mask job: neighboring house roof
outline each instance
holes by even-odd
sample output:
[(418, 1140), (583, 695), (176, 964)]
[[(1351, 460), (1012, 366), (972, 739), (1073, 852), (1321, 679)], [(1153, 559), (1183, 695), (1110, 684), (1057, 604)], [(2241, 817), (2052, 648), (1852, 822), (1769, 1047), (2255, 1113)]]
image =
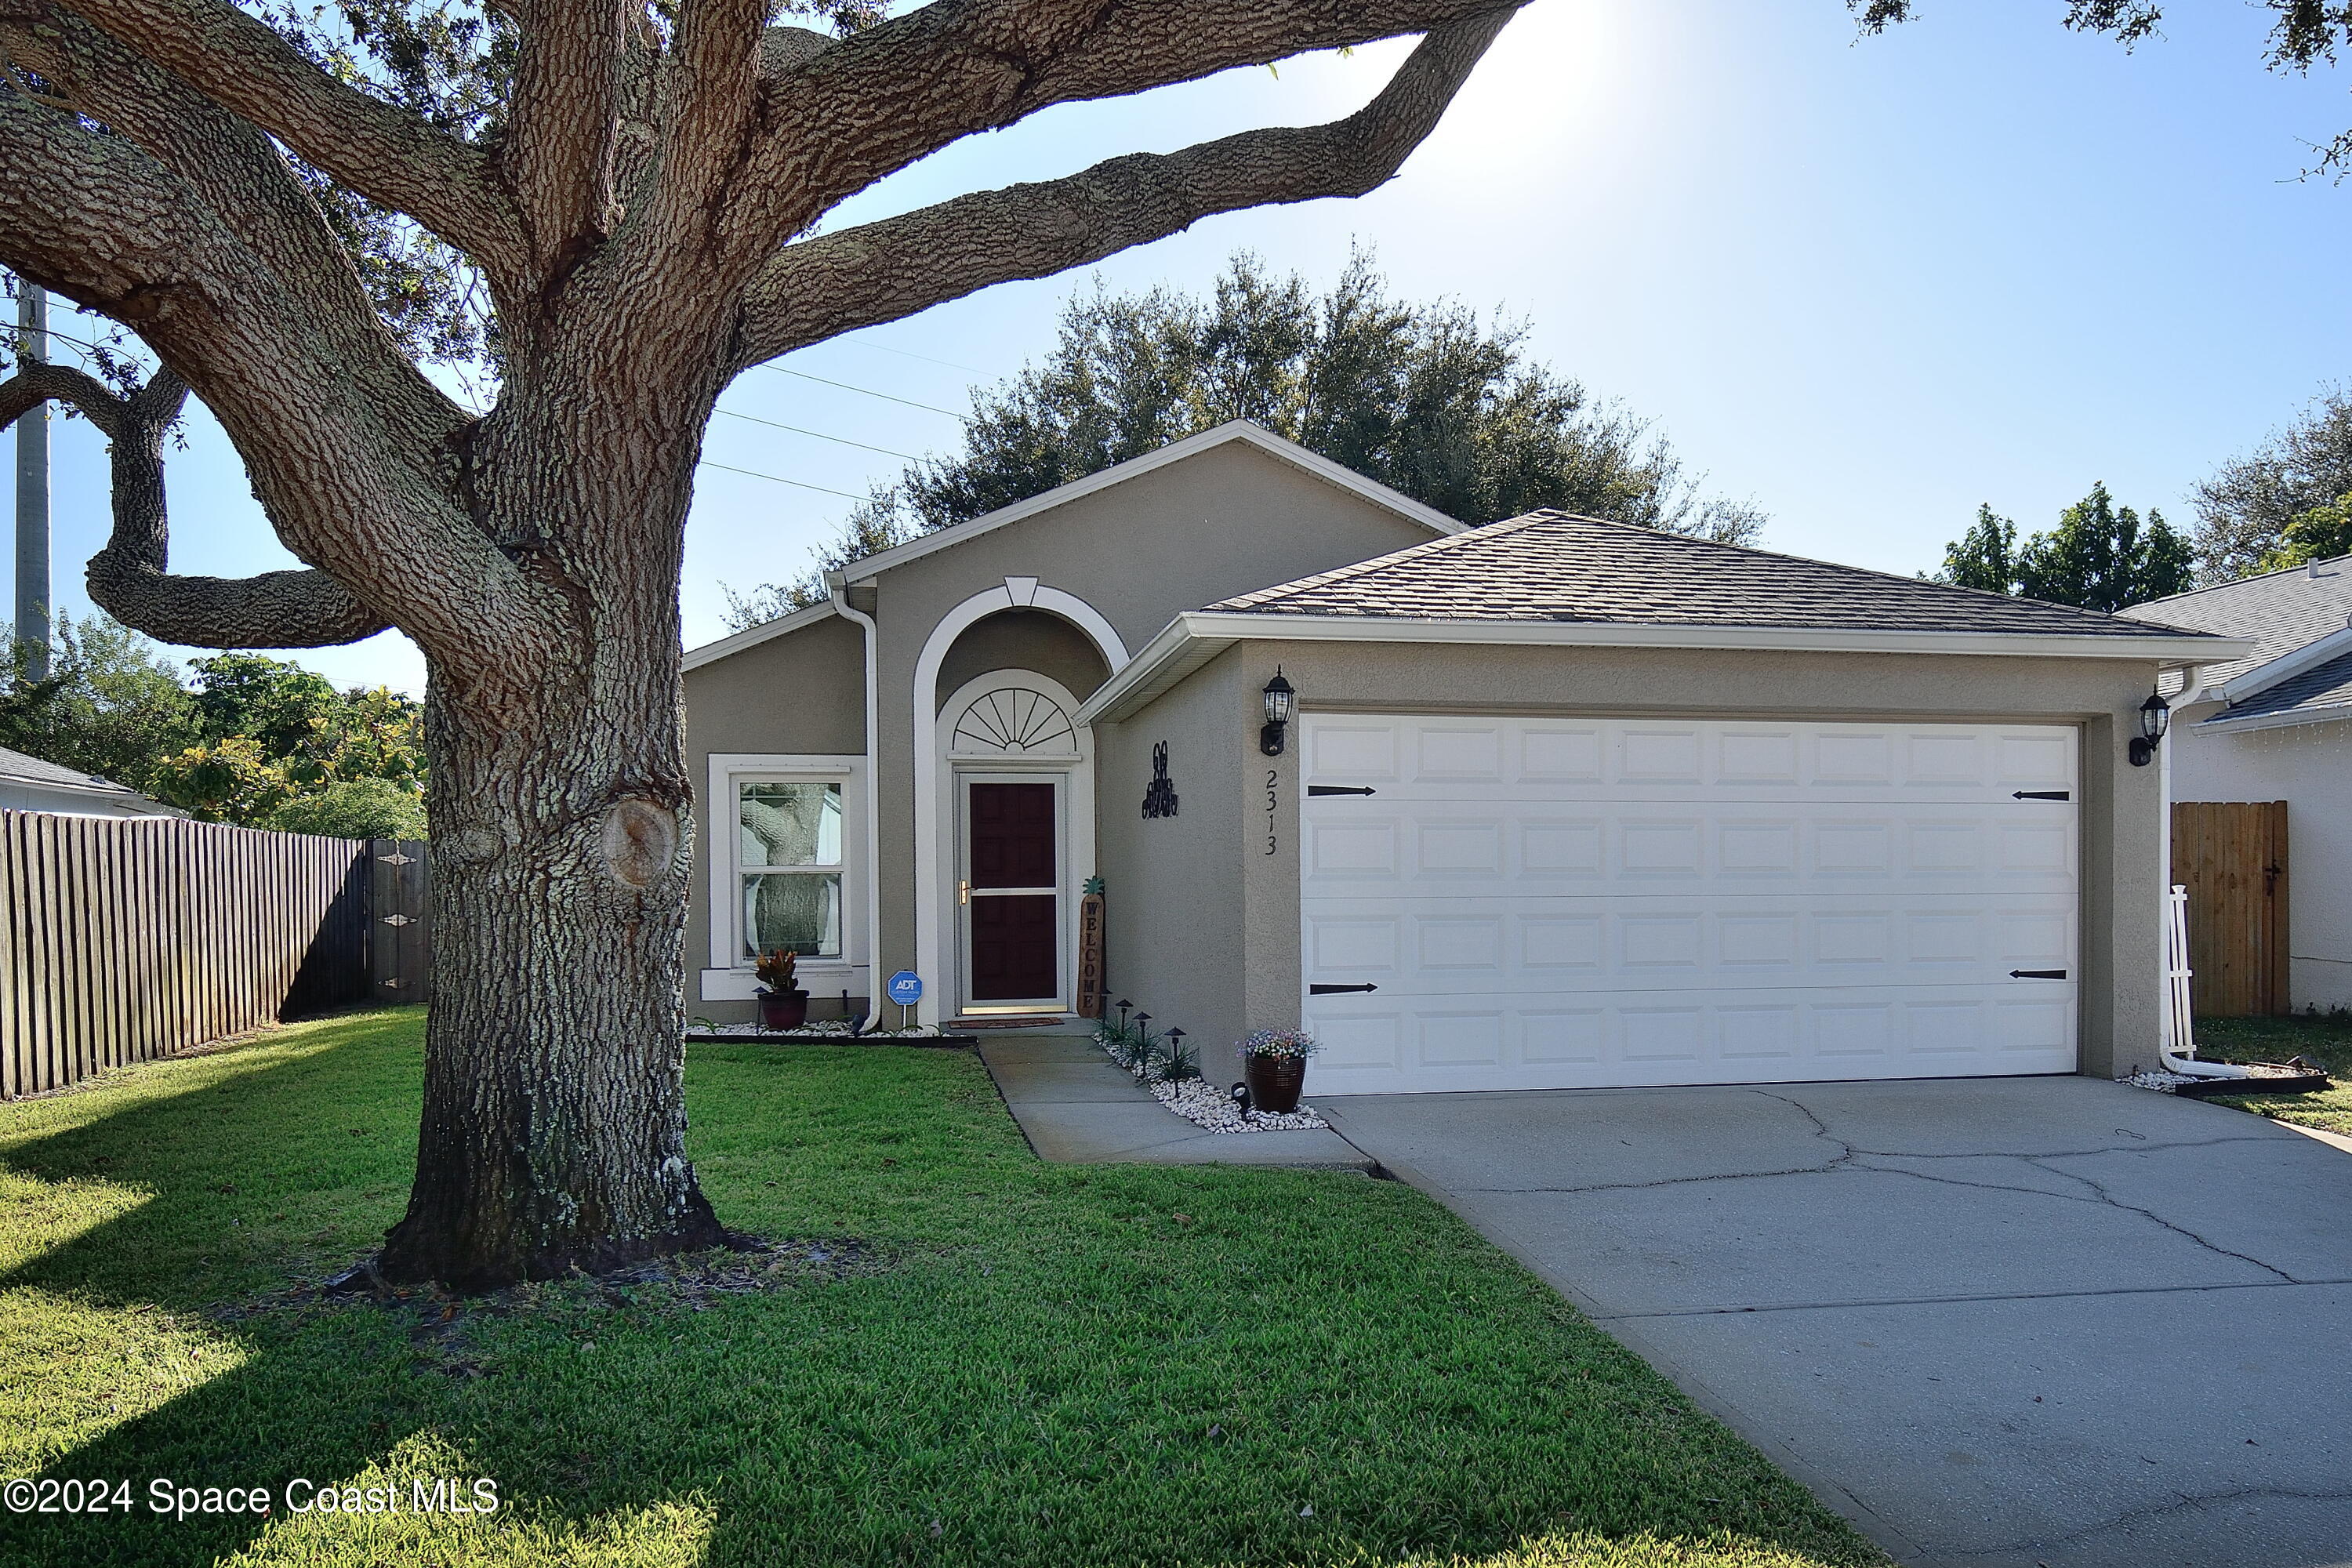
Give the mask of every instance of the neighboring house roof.
[(2352, 556), (2342, 556), (2150, 602), (2122, 613), (2140, 621), (2240, 637), (2252, 645), (2243, 656), (2199, 667), (2199, 683), (2204, 695), (2220, 699), (2224, 706), (2203, 722), (2226, 726), (2262, 726), (2352, 718)]
[(2141, 637), (2147, 627), (2094, 611), (1987, 593), (1547, 510), (1226, 601), (1213, 611), (1265, 614), (1689, 626), (1766, 626)]
[[(851, 563), (846, 569), (826, 574), (828, 584), (866, 583), (898, 566), (1228, 443), (1242, 442), (1439, 534), (1459, 533), (1468, 525), (1245, 420), (1234, 420), (979, 517), (928, 533), (907, 543)], [(685, 668), (693, 669), (835, 614), (831, 604), (820, 604), (686, 652)]]
[(0, 781), (65, 792), (94, 800), (103, 798), (141, 806), (156, 815), (184, 815), (131, 788), (98, 775), (69, 768), (6, 748), (0, 748)]
[(2207, 668), (2202, 671), (2206, 685), (2221, 684), (2352, 623), (2352, 556), (2345, 556), (2158, 599), (2121, 611), (2124, 617), (2251, 639), (2255, 646), (2243, 657)]
[(1539, 511), (1224, 601), (1180, 617), (1085, 704), (1083, 721), (1127, 712), (1239, 639), (1280, 638), (1748, 648), (2137, 658), (2174, 665), (2242, 655), (2244, 643), (2039, 601), (2025, 600), (1554, 511)]

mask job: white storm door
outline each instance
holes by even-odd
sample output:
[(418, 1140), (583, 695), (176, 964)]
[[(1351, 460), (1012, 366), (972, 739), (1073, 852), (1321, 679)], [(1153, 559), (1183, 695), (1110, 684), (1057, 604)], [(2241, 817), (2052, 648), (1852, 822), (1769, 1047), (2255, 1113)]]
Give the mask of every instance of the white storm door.
[(2075, 1068), (2079, 880), (2077, 732), (2072, 726), (1815, 723), (1307, 714), (1303, 721), (1302, 914), (1306, 1023), (1326, 1044), (1311, 1072), (1316, 1094), (2058, 1073)]

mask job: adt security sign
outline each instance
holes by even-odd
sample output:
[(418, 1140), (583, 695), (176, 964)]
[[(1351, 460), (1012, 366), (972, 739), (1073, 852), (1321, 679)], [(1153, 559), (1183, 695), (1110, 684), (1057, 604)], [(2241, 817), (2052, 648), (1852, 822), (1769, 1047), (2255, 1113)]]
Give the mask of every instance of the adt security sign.
[(890, 1000), (902, 1006), (912, 1005), (920, 1000), (924, 993), (923, 983), (918, 974), (911, 971), (903, 970), (892, 974), (887, 983), (887, 991)]

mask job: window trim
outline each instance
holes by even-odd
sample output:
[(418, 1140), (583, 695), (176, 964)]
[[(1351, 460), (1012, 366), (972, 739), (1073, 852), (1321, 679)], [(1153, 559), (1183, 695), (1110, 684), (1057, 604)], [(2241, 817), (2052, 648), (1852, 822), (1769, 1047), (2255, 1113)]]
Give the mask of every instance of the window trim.
[(871, 994), (868, 942), (866, 858), (863, 852), (871, 827), (866, 820), (866, 759), (863, 755), (710, 752), (709, 759), (709, 788), (705, 798), (716, 808), (705, 814), (709, 965), (701, 972), (701, 996), (706, 1001), (748, 1000), (758, 994), (751, 959), (742, 954), (740, 815), (734, 808), (738, 784), (760, 782), (832, 784), (841, 788), (841, 910), (843, 953), (837, 958), (803, 957), (797, 967), (803, 986), (815, 994), (846, 988), (854, 994)]

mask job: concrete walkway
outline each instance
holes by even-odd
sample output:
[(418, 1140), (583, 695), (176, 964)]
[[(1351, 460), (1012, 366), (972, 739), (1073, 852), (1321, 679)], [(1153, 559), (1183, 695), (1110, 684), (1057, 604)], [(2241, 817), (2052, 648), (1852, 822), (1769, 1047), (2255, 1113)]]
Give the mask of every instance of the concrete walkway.
[(2240, 1111), (2073, 1078), (1714, 1089), (1368, 1097), (1316, 1101), (1350, 1142), (1463, 1215), (1906, 1562), (1986, 1568), (2304, 1568), (2352, 1562), (2352, 1155)]
[(1034, 1151), (1045, 1160), (1066, 1163), (1223, 1163), (1369, 1171), (1372, 1162), (1334, 1131), (1315, 1129), (1240, 1134), (1213, 1134), (1166, 1110), (1129, 1073), (1116, 1066), (1086, 1035), (1008, 1033), (982, 1037), (978, 1051)]

